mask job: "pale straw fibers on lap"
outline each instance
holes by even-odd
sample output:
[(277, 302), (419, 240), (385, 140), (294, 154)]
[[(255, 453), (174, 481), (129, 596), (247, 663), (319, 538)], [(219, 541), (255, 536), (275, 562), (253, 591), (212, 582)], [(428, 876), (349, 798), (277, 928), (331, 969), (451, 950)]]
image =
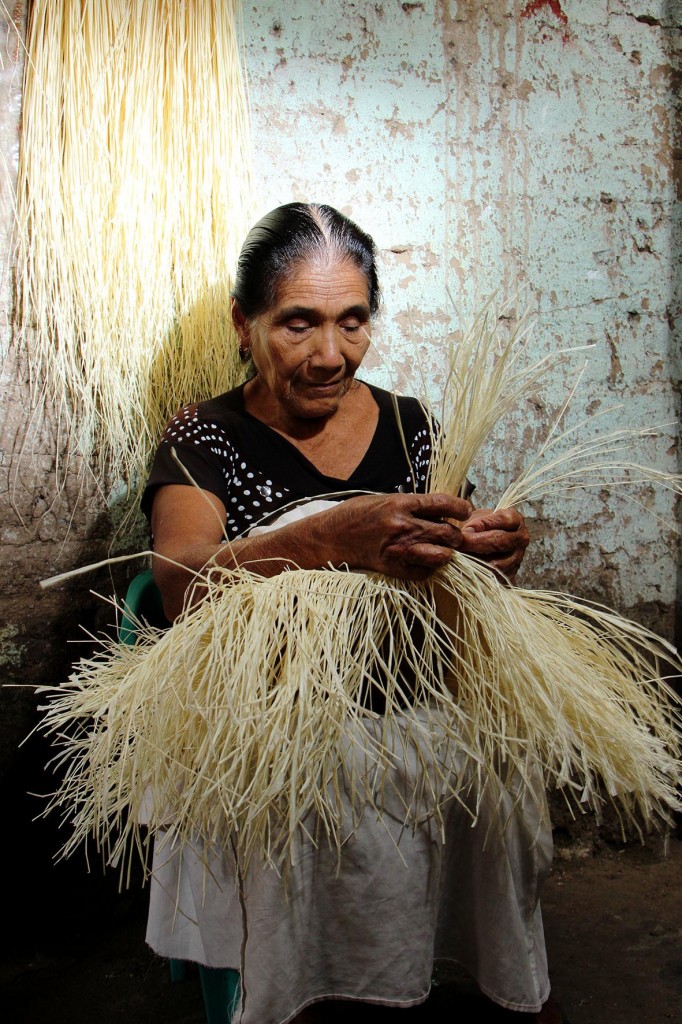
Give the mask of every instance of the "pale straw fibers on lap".
[[(381, 740), (399, 718), (416, 756), (437, 767), (415, 775), (415, 791), (404, 795), (405, 822), (414, 824), (424, 794), (437, 825), (449, 800), (485, 791), (487, 780), (531, 776), (538, 765), (548, 785), (560, 785), (569, 800), (599, 812), (604, 800), (614, 801), (629, 823), (648, 828), (680, 806), (680, 707), (661, 675), (663, 664), (681, 664), (667, 642), (615, 613), (556, 594), (523, 590), (503, 585), (491, 570), (456, 552), (447, 566), (423, 584), (337, 569), (288, 571), (268, 580), (242, 570), (210, 569), (205, 600), (163, 634), (144, 628), (134, 649), (111, 643), (95, 658), (82, 662), (66, 685), (51, 691), (42, 728), (53, 735), (68, 770), (51, 802), (73, 823), (67, 853), (91, 835), (112, 862), (134, 845), (147, 851), (137, 818), (149, 789), (154, 794), (148, 834), (169, 823), (180, 841), (197, 836), (210, 845), (233, 841), (243, 865), (253, 857), (274, 859), (280, 867), (294, 856), (296, 836), (311, 813), (319, 817), (331, 845), (338, 845), (345, 826), (338, 786), (348, 791), (352, 808), (381, 811), (383, 789), (391, 775), (397, 753)], [(500, 343), (490, 313), (455, 347), (435, 450), (430, 489), (457, 492), (494, 421), (518, 398), (532, 392), (551, 360), (521, 370), (522, 334)], [(526, 491), (591, 485), (629, 471), (622, 454), (636, 435), (622, 431), (602, 439), (599, 460), (591, 443), (550, 463), (548, 472), (534, 465), (500, 504), (518, 503)], [(356, 724), (374, 713), (366, 707), (368, 691), (380, 694), (386, 706), (376, 738), (367, 740), (362, 767), (338, 774), (348, 739)], [(467, 753), (471, 770), (463, 778), (457, 767), (457, 752)], [(664, 478), (638, 465), (631, 477)], [(665, 476), (666, 484), (680, 490), (679, 478)]]

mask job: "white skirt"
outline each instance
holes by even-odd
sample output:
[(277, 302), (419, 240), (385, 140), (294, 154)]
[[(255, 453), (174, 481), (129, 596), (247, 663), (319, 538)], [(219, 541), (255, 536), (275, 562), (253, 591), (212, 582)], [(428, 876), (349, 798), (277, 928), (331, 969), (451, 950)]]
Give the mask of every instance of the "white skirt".
[[(456, 960), (472, 975), (483, 992), (502, 1006), (519, 1011), (537, 1012), (550, 993), (539, 894), (551, 863), (552, 842), (545, 796), (541, 783), (520, 782), (507, 790), (489, 781), (482, 793), (470, 793), (468, 810), (452, 798), (444, 807), (442, 829), (428, 812), (426, 789), (411, 818), (420, 824), (406, 826), (403, 794), (413, 791), (417, 762), (401, 749), (402, 758), (382, 796), (383, 814), (366, 811), (345, 836), (340, 855), (323, 840), (317, 844), (300, 840), (295, 864), (288, 868), (286, 880), (271, 866), (252, 862), (244, 875), (229, 848), (218, 853), (157, 837), (153, 863), (147, 941), (161, 956), (196, 961), (207, 966), (238, 968), (242, 977), (242, 1003), (235, 1019), (243, 1024), (284, 1024), (310, 1003), (325, 999), (352, 999), (403, 1007), (420, 1003), (428, 994), (435, 962)], [(466, 754), (454, 757), (453, 770), (466, 769)], [(365, 726), (371, 733), (379, 726), (370, 718)], [(474, 827), (470, 809), (478, 810)]]

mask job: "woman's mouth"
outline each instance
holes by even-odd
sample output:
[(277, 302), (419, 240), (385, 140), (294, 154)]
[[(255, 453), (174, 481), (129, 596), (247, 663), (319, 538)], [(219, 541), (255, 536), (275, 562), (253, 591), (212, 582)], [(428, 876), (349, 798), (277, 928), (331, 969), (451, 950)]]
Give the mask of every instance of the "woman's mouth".
[(321, 394), (331, 393), (337, 391), (343, 384), (343, 380), (338, 380), (331, 382), (304, 382), (304, 386), (307, 391), (318, 392)]

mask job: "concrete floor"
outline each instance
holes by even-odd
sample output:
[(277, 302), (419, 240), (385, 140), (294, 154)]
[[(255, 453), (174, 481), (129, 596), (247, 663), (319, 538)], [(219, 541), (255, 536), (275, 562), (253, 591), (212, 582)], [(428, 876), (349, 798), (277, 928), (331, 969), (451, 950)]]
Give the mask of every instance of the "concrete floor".
[[(554, 991), (570, 1024), (682, 1024), (682, 840), (672, 839), (665, 859), (662, 840), (652, 839), (646, 845), (610, 846), (595, 854), (593, 847), (574, 844), (558, 850), (553, 871), (542, 898)], [(201, 996), (197, 976), (181, 984), (171, 984), (166, 964), (144, 947), (145, 895), (137, 890), (122, 894), (108, 893), (105, 899), (85, 893), (57, 927), (47, 928), (41, 939), (9, 948), (0, 971), (0, 1019), (6, 1024), (158, 1024), (204, 1024)], [(501, 1018), (455, 970), (443, 976), (426, 1005), (415, 1010), (386, 1011), (375, 1007), (358, 1017), (358, 1005), (344, 1004), (329, 1013), (329, 1021), (370, 1018), (378, 1024), (445, 1021), (460, 1024), (491, 1022)]]

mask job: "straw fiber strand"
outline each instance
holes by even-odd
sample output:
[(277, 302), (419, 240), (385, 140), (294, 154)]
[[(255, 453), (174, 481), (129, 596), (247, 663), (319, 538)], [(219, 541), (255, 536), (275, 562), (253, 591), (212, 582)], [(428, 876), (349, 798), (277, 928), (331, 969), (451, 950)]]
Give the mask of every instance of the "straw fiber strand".
[(64, 450), (58, 485), (70, 468), (91, 465), (101, 482), (139, 484), (164, 424), (181, 405), (223, 392), (238, 382), (240, 373), (229, 315), (230, 276), (250, 221), (249, 116), (238, 43), (239, 0), (208, 0), (197, 5), (158, 0), (143, 3), (126, 0), (36, 0), (30, 5), (23, 99), (23, 122), (17, 193), (19, 336), (29, 358), (35, 408), (48, 399), (58, 417)]

